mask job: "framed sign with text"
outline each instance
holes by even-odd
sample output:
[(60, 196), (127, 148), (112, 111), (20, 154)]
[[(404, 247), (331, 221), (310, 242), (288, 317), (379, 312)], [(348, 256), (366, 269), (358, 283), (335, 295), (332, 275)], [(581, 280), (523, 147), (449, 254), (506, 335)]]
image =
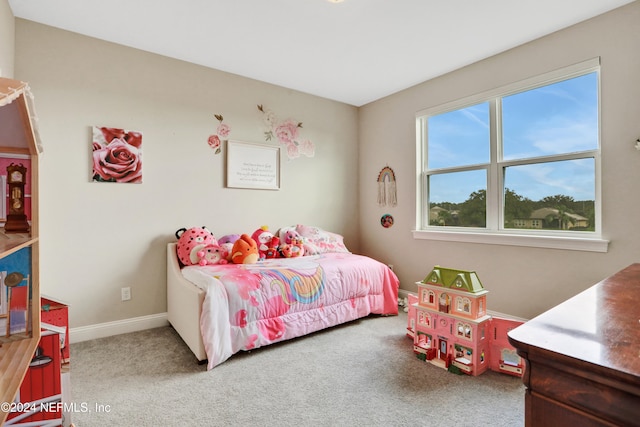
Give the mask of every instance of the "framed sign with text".
[(276, 146), (248, 143), (230, 140), (227, 144), (227, 187), (232, 188), (264, 189), (277, 190), (280, 188), (280, 148)]

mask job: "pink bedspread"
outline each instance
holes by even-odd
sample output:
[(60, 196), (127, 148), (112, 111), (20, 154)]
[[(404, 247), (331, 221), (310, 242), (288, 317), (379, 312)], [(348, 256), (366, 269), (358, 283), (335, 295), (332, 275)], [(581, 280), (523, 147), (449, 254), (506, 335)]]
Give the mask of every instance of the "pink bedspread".
[(320, 255), (262, 261), (256, 264), (240, 265), (191, 266), (183, 268), (182, 275), (206, 292), (200, 322), (203, 340), (208, 359), (208, 368), (212, 369), (238, 351), (253, 349), (276, 342), (286, 340), (372, 314), (394, 315), (398, 313), (397, 294), (399, 283), (395, 274), (385, 265), (368, 257), (345, 253), (329, 253)]

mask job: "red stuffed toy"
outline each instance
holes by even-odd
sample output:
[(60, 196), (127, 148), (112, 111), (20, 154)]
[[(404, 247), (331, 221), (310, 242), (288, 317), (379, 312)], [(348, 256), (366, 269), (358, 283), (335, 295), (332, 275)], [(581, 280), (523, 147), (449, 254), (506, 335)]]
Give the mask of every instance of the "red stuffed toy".
[(252, 239), (256, 242), (258, 250), (259, 256), (259, 260), (263, 260), (267, 258), (267, 252), (269, 249), (270, 241), (274, 238), (274, 234), (269, 231), (267, 226), (265, 225), (256, 230), (252, 235)]
[(273, 236), (269, 243), (266, 253), (265, 258), (268, 259), (278, 258), (280, 257), (279, 246), (280, 240), (277, 236)]
[(234, 243), (231, 254), (231, 259), (233, 263), (238, 264), (249, 264), (256, 263), (259, 257), (257, 245), (255, 241), (247, 234), (242, 234), (240, 238)]

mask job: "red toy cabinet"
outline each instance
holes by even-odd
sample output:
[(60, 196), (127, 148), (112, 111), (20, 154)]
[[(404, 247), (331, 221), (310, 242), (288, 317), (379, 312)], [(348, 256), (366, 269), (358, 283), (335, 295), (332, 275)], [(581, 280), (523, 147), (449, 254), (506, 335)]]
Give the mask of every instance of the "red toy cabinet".
[(62, 398), (61, 375), (60, 334), (43, 330), (38, 346), (23, 380), (14, 404), (15, 411), (10, 412), (4, 426), (37, 425), (32, 422), (44, 421), (39, 425), (54, 426), (62, 425), (62, 407), (60, 403)]
[(69, 425), (70, 414), (64, 413), (65, 391), (68, 391), (69, 359), (69, 344), (68, 305), (49, 297), (41, 297), (41, 331), (40, 340), (13, 404), (12, 411), (8, 416), (4, 426), (44, 426), (48, 427)]
[(44, 328), (51, 325), (55, 327), (62, 328), (61, 335), (61, 363), (66, 364), (70, 362), (69, 347), (68, 305), (52, 298), (43, 296), (41, 299), (41, 322)]

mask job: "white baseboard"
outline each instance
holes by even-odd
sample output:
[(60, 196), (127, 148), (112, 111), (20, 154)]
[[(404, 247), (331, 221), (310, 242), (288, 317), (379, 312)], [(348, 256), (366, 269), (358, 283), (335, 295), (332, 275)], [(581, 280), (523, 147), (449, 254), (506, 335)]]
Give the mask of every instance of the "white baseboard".
[[(529, 320), (511, 315), (491, 310), (487, 310), (487, 314), (491, 315), (493, 317), (498, 317), (515, 320), (525, 322)], [(409, 294), (418, 295), (414, 292), (409, 291), (402, 289), (398, 289), (398, 299), (400, 300), (404, 298), (407, 298)]]
[(527, 322), (529, 319), (527, 319), (512, 315), (491, 310), (487, 310), (487, 314), (493, 317), (497, 317), (507, 319), (519, 321), (523, 322)]
[(166, 312), (157, 314), (98, 324), (73, 328), (69, 329), (69, 342), (73, 343), (138, 331), (160, 327), (169, 325)]
[(412, 292), (402, 289), (398, 289), (398, 299), (400, 299), (407, 298), (409, 294), (417, 295), (416, 293)]

